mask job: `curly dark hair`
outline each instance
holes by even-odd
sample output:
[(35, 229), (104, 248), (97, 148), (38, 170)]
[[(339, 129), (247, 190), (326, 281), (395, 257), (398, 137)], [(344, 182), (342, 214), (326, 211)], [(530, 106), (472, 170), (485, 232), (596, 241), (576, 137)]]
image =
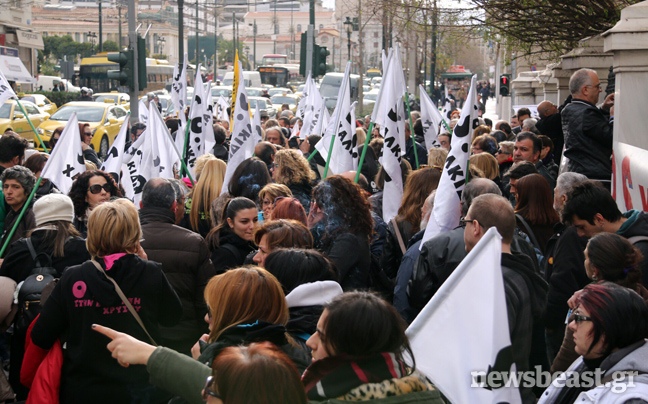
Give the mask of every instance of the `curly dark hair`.
[(111, 189), (110, 191), (111, 197), (121, 197), (123, 196), (112, 176), (100, 170), (93, 170), (91, 171), (87, 171), (81, 174), (74, 182), (68, 194), (68, 196), (72, 199), (75, 212), (75, 216), (80, 217), (84, 216), (88, 207), (88, 203), (86, 201), (86, 196), (89, 186), (90, 177), (101, 176), (105, 178)]
[(325, 216), (324, 241), (330, 240), (341, 234), (351, 233), (363, 236), (370, 240), (373, 230), (373, 220), (371, 216), (371, 206), (364, 194), (362, 188), (348, 179), (339, 175), (334, 175), (320, 182), (312, 191), (312, 198), (323, 211)]

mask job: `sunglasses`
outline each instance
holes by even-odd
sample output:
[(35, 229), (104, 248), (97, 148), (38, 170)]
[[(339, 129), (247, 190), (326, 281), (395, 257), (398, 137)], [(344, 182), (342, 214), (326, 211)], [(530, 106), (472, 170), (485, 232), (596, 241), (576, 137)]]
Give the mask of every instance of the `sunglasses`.
[(215, 380), (214, 380), (213, 376), (209, 376), (206, 380), (203, 390), (202, 397), (203, 401), (207, 401), (209, 396), (217, 398), (222, 400), (222, 397), (216, 393), (212, 390), (212, 386)]
[(100, 193), (102, 189), (107, 192), (111, 194), (111, 187), (109, 183), (107, 183), (103, 185), (96, 184), (89, 187), (89, 192), (93, 194), (98, 194)]

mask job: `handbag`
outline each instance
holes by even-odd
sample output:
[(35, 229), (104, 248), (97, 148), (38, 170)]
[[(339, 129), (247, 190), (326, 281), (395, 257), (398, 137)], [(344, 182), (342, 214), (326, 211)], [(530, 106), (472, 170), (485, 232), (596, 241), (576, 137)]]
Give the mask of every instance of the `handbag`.
[(157, 344), (147, 330), (145, 326), (140, 317), (126, 297), (121, 289), (115, 280), (108, 275), (100, 264), (93, 259), (91, 261), (97, 268), (108, 280), (112, 282), (114, 286), (117, 293), (125, 305), (149, 338), (153, 346), (157, 346)]

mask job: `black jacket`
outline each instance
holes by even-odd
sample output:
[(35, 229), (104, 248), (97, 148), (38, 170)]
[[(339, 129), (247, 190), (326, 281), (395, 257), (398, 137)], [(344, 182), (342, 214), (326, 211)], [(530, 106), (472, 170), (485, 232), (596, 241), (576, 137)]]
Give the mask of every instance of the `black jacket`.
[(229, 150), (226, 144), (216, 144), (212, 150), (212, 154), (219, 159), (223, 160), (224, 162), (228, 162)]
[[(382, 255), (381, 264), (383, 269), (389, 278), (393, 279), (396, 278), (401, 261), (404, 254), (401, 248), (397, 237), (396, 230), (393, 224), (395, 222), (389, 221), (387, 229), (387, 233)], [(396, 221), (398, 230), (402, 238), (403, 244), (406, 250), (409, 241), (414, 234), (413, 231), (413, 226), (407, 221), (402, 220), (400, 221)]]
[(203, 291), (208, 281), (217, 274), (211, 262), (209, 249), (201, 236), (184, 228), (174, 225), (175, 217), (172, 211), (165, 209), (143, 207), (139, 212), (144, 241), (142, 245), (150, 261), (159, 262), (170, 284), (182, 302), (183, 312), (180, 322), (174, 326), (168, 328), (160, 327), (161, 339), (159, 344), (173, 349), (182, 353), (189, 354), (192, 346), (204, 334), (209, 332), (204, 317), (208, 310), (203, 297)]
[(221, 334), (216, 342), (209, 344), (201, 344), (201, 354), (198, 361), (211, 367), (213, 361), (225, 348), (233, 346), (247, 345), (254, 342), (262, 342), (267, 341), (271, 342), (282, 350), (292, 360), (301, 375), (310, 364), (311, 360), (308, 351), (295, 341), (289, 342), (287, 338), (287, 330), (283, 325), (277, 324), (273, 324), (260, 320), (250, 324), (246, 324), (230, 327)]
[(219, 246), (211, 252), (211, 260), (217, 274), (221, 274), (230, 269), (243, 265), (244, 262), (247, 255), (256, 249), (252, 243), (246, 241), (227, 228), (223, 228), (220, 233)]
[(579, 237), (575, 227), (571, 226), (561, 232), (556, 233), (557, 240), (553, 252), (547, 251), (547, 259), (551, 265), (547, 269), (550, 273), (545, 275), (549, 277), (549, 288), (547, 300), (547, 310), (545, 316), (545, 327), (554, 330), (564, 330), (566, 316), (569, 309), (567, 301), (574, 293), (590, 283), (584, 268), (584, 253), (587, 243), (586, 237)]
[[(32, 233), (31, 240), (38, 257), (41, 266), (46, 266), (48, 261), (45, 255), (49, 255), (52, 260), (52, 267), (56, 269), (59, 278), (67, 267), (80, 264), (91, 258), (86, 248), (85, 239), (78, 237), (73, 237), (67, 240), (64, 247), (64, 257), (54, 257), (53, 253), (54, 249), (54, 245), (45, 245), (43, 242), (45, 231), (39, 230)], [(32, 258), (27, 245), (27, 238), (22, 238), (14, 243), (11, 248), (0, 268), (0, 276), (6, 276), (11, 278), (18, 283), (26, 279), (31, 273), (35, 266), (35, 262)]]
[[(66, 337), (59, 399), (63, 403), (149, 403), (155, 389), (148, 382), (148, 374), (144, 366), (121, 367), (106, 348), (109, 339), (93, 330), (91, 324), (100, 324), (125, 333), (143, 341), (149, 341), (148, 337), (132, 315), (126, 308), (116, 291), (114, 285), (88, 260), (83, 264), (68, 268), (63, 274), (43, 308), (40, 316), (34, 323), (31, 336), (34, 344), (43, 349), (50, 349), (57, 339)], [(138, 313), (148, 331), (156, 341), (160, 338), (159, 325), (171, 326), (180, 319), (182, 312), (180, 300), (169, 284), (159, 264), (144, 260), (135, 255), (129, 254), (118, 259), (107, 272), (118, 284)]]
[(411, 137), (406, 142), (406, 152), (404, 157), (408, 160), (413, 170), (417, 168), (416, 163), (416, 157), (418, 157), (419, 166), (427, 164), (428, 156), (427, 151), (423, 145), (416, 143), (416, 150), (417, 154), (415, 157), (414, 147), (414, 143)]
[(313, 185), (308, 181), (300, 183), (294, 183), (286, 184), (291, 191), (294, 197), (301, 203), (305, 210), (306, 214), (308, 214), (310, 207)]
[[(371, 189), (370, 193), (373, 194), (380, 191), (377, 187), (375, 183), (375, 178), (378, 172), (380, 165), (374, 151), (372, 147), (368, 147), (365, 156), (361, 170), (361, 174), (365, 176)], [(358, 148), (358, 154), (361, 155), (365, 146), (361, 144)]]
[[(616, 233), (628, 239), (637, 236), (648, 236), (648, 214), (637, 210), (631, 210), (623, 214), (624, 217), (628, 219)], [(644, 258), (641, 264), (642, 280), (643, 285), (648, 285), (648, 257), (648, 240), (639, 240), (632, 244), (640, 250)]]
[(91, 162), (97, 167), (98, 170), (100, 168), (102, 164), (96, 152), (91, 147), (83, 151), (83, 159)]
[(413, 270), (412, 276), (409, 282), (408, 291), (409, 303), (414, 313), (419, 313), (467, 254), (465, 248), (463, 227), (458, 227), (450, 231), (438, 234), (424, 243)]
[(535, 165), (536, 169), (537, 169), (539, 174), (543, 176), (547, 181), (549, 185), (552, 190), (555, 188), (556, 184), (557, 177), (556, 177), (558, 170), (554, 169), (557, 167), (549, 167), (545, 166), (541, 159)]
[(369, 274), (371, 262), (371, 255), (369, 243), (366, 237), (350, 233), (345, 233), (336, 236), (334, 239), (327, 242), (324, 247), (324, 254), (335, 264), (338, 275), (338, 280), (344, 291), (348, 291), (356, 289), (367, 289), (369, 286)]
[(552, 141), (554, 146), (553, 157), (554, 162), (558, 165), (560, 164), (560, 160), (562, 156), (562, 152), (564, 144), (564, 136), (562, 126), (562, 120), (561, 113), (560, 112), (541, 119), (537, 122), (536, 127), (542, 135), (549, 137)]
[(0, 244), (0, 248), (5, 244), (6, 240), (9, 240), (9, 246), (5, 251), (4, 256), (5, 258), (11, 249), (11, 245), (20, 239), (25, 237), (28, 231), (36, 227), (35, 217), (31, 206), (27, 209), (11, 238), (9, 238), (9, 235), (20, 214), (20, 210), (16, 212), (5, 203), (4, 198), (0, 203), (4, 203), (6, 206), (6, 215), (4, 221), (4, 227)]
[(613, 133), (613, 120), (608, 113), (598, 108), (593, 104), (580, 99), (571, 101), (562, 111), (562, 126), (565, 139), (565, 157), (569, 159), (568, 166), (569, 171), (581, 173), (590, 179), (611, 181), (612, 171), (611, 161)]
[[(547, 283), (542, 278), (533, 268), (530, 258), (523, 254), (513, 252), (513, 254), (503, 253), (501, 262), (507, 306), (509, 329), (511, 339), (513, 358), (516, 364), (516, 371), (522, 372), (532, 369), (536, 365), (548, 366), (545, 350), (543, 330), (541, 319), (546, 308)], [(530, 388), (524, 388), (520, 386), (520, 392), (523, 403), (530, 404), (535, 403), (535, 398)]]
[(42, 197), (43, 196), (53, 193), (60, 194), (61, 192), (54, 184), (53, 182), (46, 179), (43, 179), (40, 185), (35, 194), (34, 199), (35, 201)]

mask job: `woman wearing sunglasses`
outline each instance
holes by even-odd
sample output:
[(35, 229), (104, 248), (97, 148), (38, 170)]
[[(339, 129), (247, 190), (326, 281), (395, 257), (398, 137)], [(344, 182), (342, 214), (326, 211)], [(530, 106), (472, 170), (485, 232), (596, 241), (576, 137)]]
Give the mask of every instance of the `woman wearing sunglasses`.
[(74, 225), (84, 238), (87, 236), (87, 224), (88, 218), (93, 209), (102, 203), (108, 201), (113, 197), (123, 197), (113, 178), (108, 174), (100, 170), (93, 170), (82, 173), (73, 184), (68, 194), (73, 201), (75, 213)]
[(98, 156), (96, 152), (91, 145), (94, 136), (94, 132), (88, 123), (79, 123), (79, 129), (80, 133), (82, 150), (84, 159), (93, 163), (97, 167), (101, 167), (101, 161)]
[(576, 308), (569, 319), (569, 328), (572, 332), (576, 353), (581, 355), (569, 368), (550, 385), (541, 397), (538, 404), (605, 403), (648, 403), (648, 344), (645, 340), (648, 336), (648, 306), (637, 293), (627, 288), (611, 283), (598, 284), (588, 285), (576, 299)]
[[(616, 234), (603, 232), (590, 239), (584, 252), (586, 273), (593, 282), (611, 282), (635, 291), (648, 303), (648, 290), (641, 284), (642, 274), (639, 265), (643, 259), (642, 253), (625, 238)], [(564, 371), (578, 358), (579, 354), (575, 351), (574, 338), (574, 331), (571, 327), (567, 327), (562, 345), (552, 365), (551, 372)], [(576, 309), (578, 293), (568, 302), (572, 310)]]

